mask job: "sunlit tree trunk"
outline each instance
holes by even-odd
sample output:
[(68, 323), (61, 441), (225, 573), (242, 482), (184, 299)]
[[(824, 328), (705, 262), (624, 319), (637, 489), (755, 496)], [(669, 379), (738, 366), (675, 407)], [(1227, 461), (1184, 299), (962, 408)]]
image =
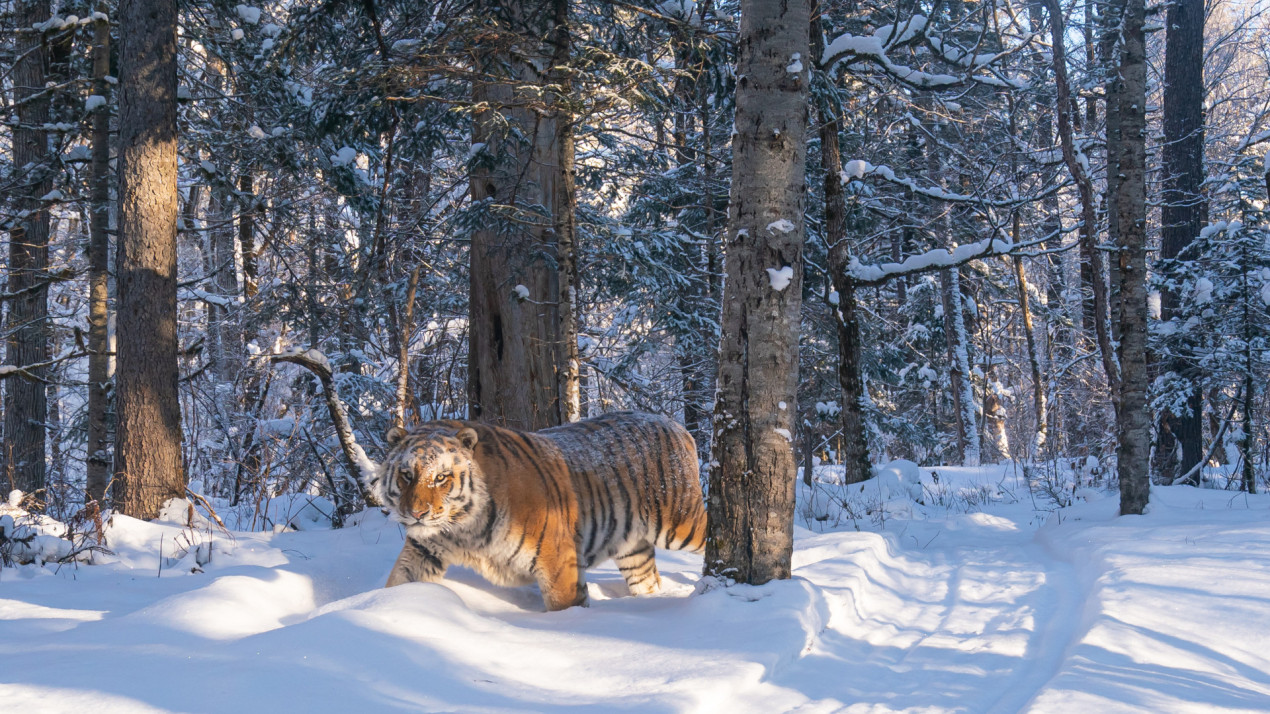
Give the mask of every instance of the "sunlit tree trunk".
[(176, 287), (176, 248), (178, 207), (176, 105), (177, 75), (176, 31), (177, 9), (174, 0), (123, 0), (120, 6), (120, 78), (119, 194), (117, 373), (118, 425), (115, 446), (115, 503), (122, 513), (141, 518), (154, 518), (165, 500), (184, 495), (185, 480), (181, 448)]
[(791, 576), (796, 465), (791, 443), (796, 395), (804, 236), (805, 158), (809, 9), (807, 0), (743, 0), (741, 5), (731, 207), (725, 257), (726, 272), (712, 458), (709, 471), (708, 530), (704, 574), (754, 584)]
[(1146, 350), (1147, 335), (1146, 254), (1146, 91), (1147, 79), (1144, 30), (1145, 10), (1144, 0), (1119, 0), (1123, 20), (1121, 41), (1117, 46), (1119, 57), (1119, 133), (1116, 167), (1120, 175), (1114, 201), (1108, 202), (1117, 209), (1119, 306), (1121, 384), (1120, 405), (1117, 417), (1118, 447), (1117, 456), (1122, 515), (1143, 513), (1149, 497), (1150, 418), (1147, 401), (1149, 379)]
[[(562, 295), (572, 298), (571, 275), (561, 275), (561, 264), (570, 270), (572, 255), (562, 256), (560, 250), (572, 251), (572, 219), (561, 221), (561, 210), (572, 211), (572, 167), (562, 170), (572, 139), (563, 145), (557, 101), (539, 91), (551, 77), (556, 49), (548, 40), (567, 35), (567, 30), (558, 27), (560, 13), (554, 0), (507, 4), (485, 0), (479, 9), (497, 29), (487, 32), (479, 61), (480, 78), (473, 83), (472, 100), (483, 109), (474, 117), (473, 142), (476, 149), (470, 180), (471, 199), (486, 204), (488, 216), (472, 235), (470, 261), (469, 365), (468, 382), (470, 418), (522, 429), (537, 429), (561, 423), (577, 415), (577, 384), (567, 385), (571, 365), (577, 365), (576, 322), (560, 316)], [(561, 245), (560, 230), (569, 231)]]

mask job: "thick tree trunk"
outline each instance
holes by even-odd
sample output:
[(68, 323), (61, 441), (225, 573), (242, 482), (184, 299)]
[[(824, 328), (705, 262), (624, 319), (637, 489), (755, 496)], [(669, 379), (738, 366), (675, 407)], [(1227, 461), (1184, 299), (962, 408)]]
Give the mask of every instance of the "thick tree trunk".
[[(48, 301), (47, 278), (50, 216), (44, 196), (50, 192), (52, 174), (47, 134), (43, 127), (50, 118), (50, 100), (45, 91), (47, 54), (43, 34), (32, 27), (49, 19), (49, 3), (36, 0), (23, 0), (17, 4), (17, 39), (15, 49), (19, 59), (12, 69), (19, 125), (13, 129), (13, 165), (18, 172), (15, 208), (26, 215), (15, 223), (9, 235), (8, 292), (28, 291), (11, 299), (8, 318), (11, 331), (6, 344), (6, 365), (17, 367), (42, 363), (48, 359)], [(34, 379), (14, 378), (6, 381), (4, 407), (3, 475), (12, 475), (14, 487), (30, 493), (46, 487), (46, 431), (47, 406), (46, 367), (29, 370)]]
[[(90, 231), (88, 251), (89, 271), (89, 366), (87, 418), (86, 503), (105, 499), (110, 476), (109, 429), (108, 418), (110, 395), (110, 361), (108, 355), (108, 316), (109, 207), (110, 195), (109, 146), (110, 102), (105, 101), (93, 111), (91, 143), (91, 190)], [(107, 19), (99, 18), (94, 23), (93, 72), (93, 93), (104, 98), (110, 98), (110, 85), (105, 79), (110, 73), (110, 28)]]
[(1118, 104), (1120, 137), (1116, 165), (1120, 176), (1114, 202), (1118, 216), (1120, 363), (1122, 373), (1120, 404), (1118, 415), (1118, 448), (1117, 455), (1122, 514), (1141, 514), (1149, 499), (1150, 418), (1147, 401), (1149, 378), (1146, 352), (1147, 334), (1146, 255), (1146, 67), (1144, 22), (1145, 18), (1144, 0), (1119, 0), (1123, 18), (1121, 41), (1118, 45), (1120, 62), (1118, 87), (1124, 92)]
[(562, 334), (561, 329), (577, 323), (561, 317), (561, 296), (569, 293), (571, 276), (561, 276), (560, 229), (568, 230), (566, 250), (572, 249), (572, 220), (541, 214), (571, 203), (559, 194), (573, 192), (562, 185), (572, 174), (572, 166), (563, 171), (560, 120), (550, 98), (544, 100), (534, 88), (547, 84), (551, 65), (555, 49), (544, 44), (544, 38), (557, 36), (555, 0), (513, 4), (485, 1), (481, 9), (499, 29), (490, 33), (478, 69), (485, 75), (473, 85), (473, 102), (485, 108), (474, 117), (473, 142), (479, 149), (471, 170), (470, 191), (473, 203), (486, 203), (489, 215), (472, 235), (470, 277), (469, 361), (468, 381), (470, 418), (521, 429), (537, 429), (560, 424), (578, 409), (568, 406), (578, 386), (566, 384), (570, 353), (577, 364), (576, 333)]
[(181, 449), (176, 284), (176, 248), (178, 208), (176, 106), (177, 72), (176, 34), (177, 12), (175, 0), (123, 0), (120, 6), (120, 81), (119, 196), (117, 371), (118, 424), (115, 449), (116, 505), (125, 515), (153, 519), (166, 500), (184, 495), (185, 479)]
[[(1201, 189), (1205, 176), (1203, 159), (1204, 139), (1203, 111), (1204, 83), (1203, 75), (1205, 6), (1203, 0), (1177, 0), (1168, 5), (1163, 114), (1163, 175), (1161, 260), (1176, 259), (1191, 244), (1207, 221), (1207, 201)], [(1181, 445), (1181, 464), (1169, 460), (1166, 481), (1190, 472), (1203, 456), (1202, 420), (1203, 402), (1200, 386), (1194, 384), (1187, 400), (1187, 412), (1179, 415), (1169, 413), (1170, 430)], [(1161, 297), (1161, 319), (1167, 321), (1177, 314), (1180, 298), (1173, 290), (1163, 289)], [(1176, 355), (1166, 367), (1184, 377), (1194, 378), (1199, 375)]]
[(809, 8), (807, 0), (742, 0), (741, 11), (732, 193), (728, 238), (713, 455), (709, 472), (708, 529), (704, 574), (755, 584), (791, 576), (796, 466), (791, 441), (795, 413), (804, 238), (805, 158)]

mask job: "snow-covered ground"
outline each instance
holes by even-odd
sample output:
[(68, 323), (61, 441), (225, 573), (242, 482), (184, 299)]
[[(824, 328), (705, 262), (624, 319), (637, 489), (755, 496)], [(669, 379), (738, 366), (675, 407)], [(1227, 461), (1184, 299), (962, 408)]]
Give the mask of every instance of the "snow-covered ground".
[(108, 533), (113, 554), (97, 565), (29, 566), (0, 570), (0, 711), (362, 712), (367, 711), (782, 711), (1149, 712), (1270, 711), (1270, 497), (1177, 487), (1155, 489), (1147, 516), (1116, 517), (1117, 497), (1090, 488), (1077, 491), (1076, 505), (1056, 511), (1030, 492), (1012, 467), (922, 469), (899, 463), (846, 494), (830, 483), (802, 492), (797, 540), (793, 579), (757, 587), (698, 588), (700, 556), (658, 551), (665, 591), (657, 597), (632, 599), (611, 562), (589, 573), (592, 607), (544, 614), (536, 588), (498, 589), (465, 570), (452, 570), (444, 584), (380, 588), (401, 544), (401, 531), (376, 512), (343, 529), (217, 535), (207, 563), (207, 549), (185, 552), (189, 529), (116, 517)]

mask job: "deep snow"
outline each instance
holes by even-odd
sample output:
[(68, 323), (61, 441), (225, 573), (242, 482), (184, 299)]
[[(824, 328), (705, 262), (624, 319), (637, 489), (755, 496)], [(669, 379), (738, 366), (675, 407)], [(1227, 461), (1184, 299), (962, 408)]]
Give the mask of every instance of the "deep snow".
[[(443, 584), (381, 588), (402, 541), (399, 528), (374, 512), (345, 529), (217, 534), (210, 561), (194, 574), (195, 554), (160, 566), (160, 540), (168, 557), (183, 536), (179, 526), (117, 518), (108, 533), (114, 554), (98, 565), (28, 566), (0, 571), (0, 709), (7, 711), (605, 711), (609, 710), (767, 712), (791, 711), (1142, 712), (1270, 711), (1270, 497), (1182, 487), (1155, 488), (1147, 516), (1117, 517), (1115, 495), (1081, 488), (1076, 505), (1056, 511), (1030, 492), (1012, 467), (916, 469), (899, 461), (837, 503), (839, 486), (802, 489), (798, 530), (793, 579), (757, 587), (699, 588), (700, 556), (658, 550), (665, 592), (652, 598), (630, 598), (612, 562), (589, 572), (592, 607), (544, 614), (536, 588), (498, 589), (465, 570), (452, 570)], [(832, 482), (832, 468), (816, 475)]]

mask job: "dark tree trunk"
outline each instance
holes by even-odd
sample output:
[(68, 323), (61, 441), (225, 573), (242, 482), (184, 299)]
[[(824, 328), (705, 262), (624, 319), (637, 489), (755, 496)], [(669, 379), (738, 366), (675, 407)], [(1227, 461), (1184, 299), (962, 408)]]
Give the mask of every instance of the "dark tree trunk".
[[(1161, 260), (1176, 259), (1191, 244), (1207, 221), (1207, 201), (1201, 190), (1205, 175), (1203, 159), (1204, 139), (1203, 111), (1204, 83), (1203, 74), (1205, 6), (1203, 0), (1176, 0), (1168, 5), (1163, 114), (1163, 175)], [(1172, 433), (1181, 444), (1181, 464), (1168, 463), (1169, 471), (1163, 474), (1170, 483), (1177, 475), (1189, 473), (1202, 457), (1202, 393), (1198, 384), (1193, 384), (1187, 400), (1187, 413), (1167, 415)], [(1165, 288), (1161, 295), (1161, 319), (1167, 321), (1177, 314), (1179, 295)], [(1187, 379), (1199, 376), (1176, 355), (1166, 367)], [(1190, 483), (1199, 484), (1198, 472)]]
[(742, 0), (741, 12), (732, 192), (728, 236), (714, 442), (709, 473), (708, 526), (704, 574), (754, 584), (791, 576), (796, 465), (791, 443), (796, 400), (804, 234), (805, 164), (809, 8), (807, 0)]
[[(50, 192), (52, 175), (47, 134), (43, 127), (50, 119), (50, 98), (45, 94), (47, 51), (43, 34), (32, 27), (49, 19), (49, 3), (36, 0), (22, 0), (17, 7), (17, 39), (15, 49), (19, 58), (12, 70), (19, 125), (13, 129), (13, 165), (17, 174), (15, 209), (26, 214), (11, 228), (9, 245), (8, 292), (27, 291), (11, 299), (8, 318), (11, 331), (6, 344), (6, 365), (21, 367), (43, 363), (48, 359), (47, 286), (49, 219), (48, 203), (42, 198)], [(8, 378), (5, 387), (4, 413), (3, 474), (12, 475), (14, 487), (30, 493), (46, 487), (46, 428), (47, 408), (46, 367), (28, 369), (32, 378)]]
[[(109, 483), (111, 466), (108, 419), (110, 395), (110, 359), (108, 355), (108, 290), (110, 173), (109, 168), (109, 144), (110, 104), (107, 100), (94, 110), (92, 120), (92, 137), (90, 233), (88, 250), (89, 272), (89, 366), (86, 480), (86, 502), (103, 500)], [(110, 98), (110, 85), (105, 79), (110, 73), (110, 29), (108, 20), (98, 18), (94, 23), (93, 71), (93, 93), (104, 98)]]
[(1123, 21), (1121, 42), (1117, 45), (1120, 57), (1118, 86), (1123, 92), (1118, 103), (1120, 139), (1115, 143), (1118, 153), (1115, 165), (1119, 174), (1114, 201), (1108, 201), (1118, 212), (1119, 312), (1121, 391), (1118, 415), (1118, 448), (1117, 455), (1122, 514), (1142, 514), (1149, 498), (1150, 419), (1147, 401), (1149, 378), (1146, 349), (1147, 335), (1146, 254), (1146, 88), (1147, 80), (1144, 31), (1145, 9), (1144, 0), (1119, 0)]
[[(828, 105), (818, 104), (822, 167), (824, 171), (825, 239), (828, 249), (828, 263), (834, 290), (839, 299), (835, 309), (838, 340), (838, 378), (843, 400), (842, 408), (844, 484), (858, 483), (871, 477), (871, 466), (864, 406), (863, 349), (855, 284), (848, 272), (851, 257), (847, 203), (842, 182), (842, 163), (839, 132), (841, 108), (834, 102)], [(820, 48), (824, 44), (820, 24), (818, 3), (812, 2), (810, 40), (812, 47)]]
[(485, 202), (489, 214), (471, 238), (468, 401), (470, 418), (521, 429), (537, 429), (560, 424), (578, 411), (561, 400), (561, 394), (577, 395), (577, 385), (563, 385), (570, 354), (576, 359), (576, 333), (562, 334), (561, 329), (577, 323), (561, 317), (560, 296), (568, 293), (571, 276), (561, 274), (560, 230), (569, 230), (564, 249), (572, 250), (572, 218), (541, 214), (534, 206), (557, 212), (570, 203), (572, 167), (562, 170), (568, 146), (561, 146), (562, 133), (556, 103), (532, 89), (547, 84), (556, 49), (543, 41), (568, 32), (558, 28), (556, 0), (509, 4), (485, 0), (480, 8), (498, 28), (488, 33), (478, 67), (483, 76), (473, 84), (473, 101), (486, 108), (475, 116), (473, 145), (482, 145), (471, 170), (470, 191), (473, 202)]
[(176, 284), (176, 248), (178, 207), (176, 107), (177, 71), (176, 35), (177, 9), (174, 0), (123, 0), (120, 6), (120, 81), (119, 196), (117, 371), (118, 423), (115, 448), (115, 502), (122, 513), (139, 518), (154, 518), (165, 500), (184, 495), (185, 480), (181, 449)]
[(1098, 221), (1093, 182), (1086, 168), (1088, 161), (1081, 161), (1074, 141), (1071, 112), (1070, 86), (1067, 73), (1065, 43), (1065, 29), (1057, 0), (1045, 0), (1049, 12), (1056, 95), (1056, 117), (1064, 161), (1077, 185), (1081, 211), (1080, 234), (1082, 257), (1082, 275), (1087, 265), (1091, 274), (1097, 278), (1088, 281), (1092, 296), (1094, 331), (1108, 385), (1113, 401), (1118, 403), (1120, 389), (1121, 371), (1116, 359), (1109, 323), (1109, 298), (1103, 277), (1102, 258), (1097, 248), (1097, 231)]

